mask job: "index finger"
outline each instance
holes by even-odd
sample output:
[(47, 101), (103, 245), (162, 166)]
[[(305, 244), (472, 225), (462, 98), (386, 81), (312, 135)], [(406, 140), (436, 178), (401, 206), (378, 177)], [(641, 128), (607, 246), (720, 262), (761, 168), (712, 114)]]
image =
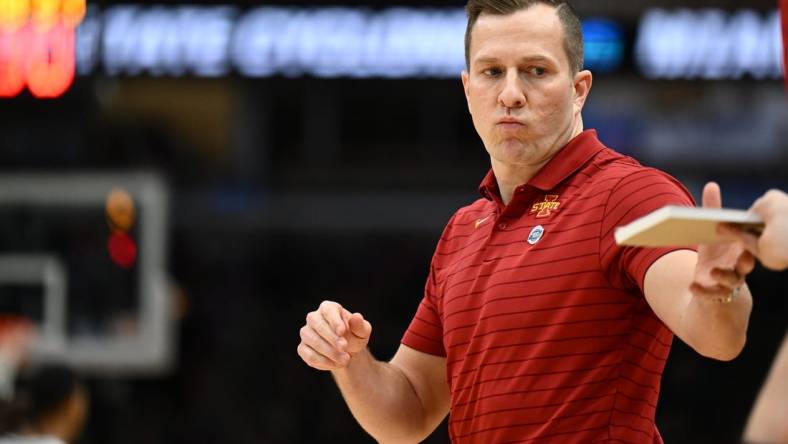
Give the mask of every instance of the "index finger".
[(346, 323), (342, 315), (343, 308), (340, 304), (328, 301), (324, 301), (319, 307), (319, 311), (321, 315), (328, 324), (338, 336), (343, 336), (347, 328)]

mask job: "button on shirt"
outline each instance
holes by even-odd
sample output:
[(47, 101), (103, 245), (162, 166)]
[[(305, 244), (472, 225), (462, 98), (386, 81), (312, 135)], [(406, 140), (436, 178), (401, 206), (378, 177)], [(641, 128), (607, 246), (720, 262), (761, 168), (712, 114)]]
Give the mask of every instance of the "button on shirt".
[(592, 129), (575, 137), (525, 185), (517, 188), (509, 205), (502, 202), (493, 172), (489, 172), (479, 188), (482, 198), (456, 212), (444, 230), (433, 257), (424, 297), (401, 343), (414, 349), (447, 358), (447, 377), (451, 392), (450, 435), (454, 443), (535, 442), (539, 443), (600, 442), (662, 443), (654, 419), (662, 373), (673, 335), (653, 313), (643, 296), (643, 281), (650, 264), (675, 248), (646, 249), (616, 246), (613, 237), (614, 229), (667, 204), (693, 206), (692, 197), (680, 183), (663, 172), (647, 167), (602, 145)]

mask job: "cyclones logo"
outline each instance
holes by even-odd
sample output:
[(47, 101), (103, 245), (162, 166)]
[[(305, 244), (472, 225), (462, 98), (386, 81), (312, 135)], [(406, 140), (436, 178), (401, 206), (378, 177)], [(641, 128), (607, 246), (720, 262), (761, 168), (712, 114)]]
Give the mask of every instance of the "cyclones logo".
[(530, 215), (536, 213), (536, 218), (542, 218), (547, 217), (551, 215), (553, 211), (557, 210), (561, 204), (558, 200), (560, 196), (556, 195), (547, 195), (544, 197), (544, 201), (534, 203), (530, 211)]
[(86, 10), (86, 0), (0, 0), (0, 97), (15, 97), (27, 87), (36, 98), (55, 98), (63, 94), (73, 83), (75, 71), (75, 30), (84, 17)]

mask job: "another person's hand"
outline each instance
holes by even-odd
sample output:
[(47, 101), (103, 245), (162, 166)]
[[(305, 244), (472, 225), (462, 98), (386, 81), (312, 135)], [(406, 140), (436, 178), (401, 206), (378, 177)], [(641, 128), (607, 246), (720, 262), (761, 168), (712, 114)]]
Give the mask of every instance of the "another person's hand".
[[(739, 243), (730, 243), (717, 245), (700, 245), (698, 249), (698, 260), (695, 272), (695, 279), (690, 288), (694, 296), (730, 302), (738, 290), (744, 283), (744, 277), (753, 270), (755, 263), (754, 257)], [(721, 194), (719, 186), (715, 183), (711, 182), (704, 187), (702, 202), (704, 208), (721, 208)]]
[(758, 236), (731, 225), (720, 225), (720, 232), (734, 236), (739, 239), (746, 249), (752, 253), (767, 268), (778, 271), (788, 269), (788, 193), (773, 189), (754, 202), (749, 211), (759, 215), (765, 221), (765, 228), (762, 234)]
[(301, 341), (298, 346), (297, 351), (300, 357), (310, 366), (320, 370), (337, 370), (347, 367), (354, 356), (365, 349), (369, 340), (372, 328), (370, 323), (359, 313), (351, 313), (336, 302), (323, 301), (317, 310), (309, 313), (306, 317), (306, 325), (300, 329)]

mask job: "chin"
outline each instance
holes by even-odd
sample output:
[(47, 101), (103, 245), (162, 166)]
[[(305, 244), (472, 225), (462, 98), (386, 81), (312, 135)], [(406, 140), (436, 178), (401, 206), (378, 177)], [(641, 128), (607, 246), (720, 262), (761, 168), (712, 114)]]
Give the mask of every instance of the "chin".
[(497, 145), (491, 155), (493, 157), (500, 162), (508, 164), (517, 164), (526, 163), (536, 155), (534, 148), (521, 142), (505, 142)]

